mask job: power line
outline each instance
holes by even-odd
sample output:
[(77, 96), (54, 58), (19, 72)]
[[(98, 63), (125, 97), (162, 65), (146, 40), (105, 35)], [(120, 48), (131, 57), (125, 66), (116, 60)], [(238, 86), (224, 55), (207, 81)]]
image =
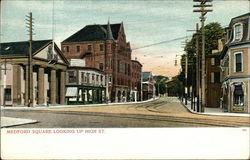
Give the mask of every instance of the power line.
[(140, 47), (134, 48), (131, 50), (136, 50), (144, 48), (147, 48), (152, 46), (159, 45), (165, 43), (170, 43), (174, 41), (185, 39), (188, 37), (192, 37), (192, 35), (188, 36), (186, 36), (173, 39), (159, 42), (157, 43), (150, 44)]

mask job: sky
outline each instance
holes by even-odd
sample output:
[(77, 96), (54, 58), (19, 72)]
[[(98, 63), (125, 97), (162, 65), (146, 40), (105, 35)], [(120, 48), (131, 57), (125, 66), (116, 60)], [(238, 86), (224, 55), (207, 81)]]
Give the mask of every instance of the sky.
[[(108, 20), (112, 23), (119, 23), (123, 22), (125, 29), (126, 39), (130, 42), (132, 50), (132, 58), (141, 62), (143, 66), (143, 71), (152, 71), (154, 75), (176, 76), (180, 70), (180, 55), (183, 54), (183, 43), (192, 36), (193, 32), (187, 31), (195, 29), (196, 23), (200, 23), (199, 18), (199, 13), (193, 13), (193, 6), (195, 3), (191, 0), (53, 0), (1, 0), (1, 28), (0, 41), (4, 42), (25, 41), (29, 39), (25, 19), (29, 12), (32, 12), (34, 19), (34, 33), (33, 40), (54, 39), (58, 46), (65, 39), (87, 25), (94, 24), (107, 24)], [(249, 1), (245, 0), (213, 0), (213, 12), (206, 14), (206, 23), (215, 22), (219, 22), (223, 27), (227, 27), (230, 22), (231, 18), (247, 13), (250, 7)], [(164, 41), (168, 42), (157, 45), (149, 47), (139, 48), (144, 46), (160, 42)], [(175, 66), (175, 60), (177, 54), (178, 66)]]

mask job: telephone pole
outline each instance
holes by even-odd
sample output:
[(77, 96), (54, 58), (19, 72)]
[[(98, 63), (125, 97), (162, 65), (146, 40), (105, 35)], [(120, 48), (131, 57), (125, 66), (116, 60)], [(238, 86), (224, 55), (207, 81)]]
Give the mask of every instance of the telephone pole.
[(205, 94), (206, 88), (206, 81), (205, 64), (205, 32), (204, 28), (205, 18), (206, 18), (205, 16), (208, 12), (212, 12), (212, 10), (210, 9), (206, 9), (206, 7), (212, 7), (212, 5), (210, 4), (206, 4), (206, 2), (211, 2), (214, 0), (192, 0), (195, 2), (200, 2), (200, 4), (198, 5), (193, 5), (193, 7), (199, 7), (201, 8), (197, 10), (193, 10), (193, 12), (200, 12), (201, 14), (200, 19), (201, 23), (202, 39), (202, 62), (201, 70), (202, 68), (201, 77), (201, 101), (202, 99), (201, 110), (199, 110), (203, 113), (206, 105), (206, 92)]
[(197, 22), (196, 27), (196, 98), (197, 96), (196, 101), (196, 111), (199, 112), (200, 112), (200, 101), (201, 93), (200, 88), (201, 90), (200, 85), (200, 61), (199, 46), (199, 32), (198, 34), (199, 29), (199, 25)]
[(32, 43), (33, 27), (34, 26), (33, 23), (32, 12), (30, 12), (28, 16), (27, 14), (26, 17), (29, 19), (26, 19), (27, 23), (25, 23), (29, 26), (27, 26), (29, 34), (29, 51), (28, 66), (29, 70), (28, 68), (28, 94), (27, 92), (28, 96), (28, 106), (31, 107), (33, 106), (33, 66), (32, 61), (33, 57), (32, 52)]

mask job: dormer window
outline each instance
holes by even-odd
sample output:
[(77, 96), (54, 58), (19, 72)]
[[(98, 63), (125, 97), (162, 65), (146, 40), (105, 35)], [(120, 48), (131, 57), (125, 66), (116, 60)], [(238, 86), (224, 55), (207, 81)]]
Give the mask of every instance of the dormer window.
[(243, 25), (241, 23), (237, 23), (239, 24), (234, 25), (234, 41), (240, 41), (242, 39), (243, 31)]

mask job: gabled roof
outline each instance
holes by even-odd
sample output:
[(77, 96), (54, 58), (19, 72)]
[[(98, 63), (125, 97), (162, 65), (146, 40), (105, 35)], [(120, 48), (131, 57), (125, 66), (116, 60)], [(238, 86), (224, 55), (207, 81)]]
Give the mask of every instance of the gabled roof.
[[(108, 25), (102, 25), (97, 24), (93, 25), (88, 25), (83, 28), (63, 41), (62, 43), (72, 42), (76, 42), (93, 41), (106, 40), (108, 37)], [(117, 40), (119, 31), (121, 26), (121, 23), (117, 23), (119, 24), (110, 24), (111, 30), (112, 30), (112, 34), (114, 39)]]
[[(0, 56), (28, 56), (29, 54), (29, 41), (22, 41), (20, 42), (14, 42), (0, 43)], [(36, 41), (32, 41), (32, 50), (33, 54), (46, 45), (51, 42), (53, 41), (51, 40), (38, 40)]]
[(149, 80), (147, 79), (151, 78), (149, 77), (152, 76), (152, 72), (142, 72), (142, 81), (144, 82)]

